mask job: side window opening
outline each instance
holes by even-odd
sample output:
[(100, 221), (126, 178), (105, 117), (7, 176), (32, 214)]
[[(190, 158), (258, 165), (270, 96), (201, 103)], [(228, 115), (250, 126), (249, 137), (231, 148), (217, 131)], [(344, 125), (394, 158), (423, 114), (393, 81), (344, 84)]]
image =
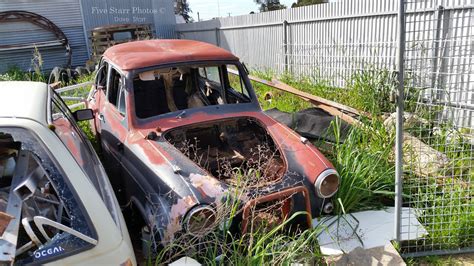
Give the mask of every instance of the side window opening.
[[(241, 99), (233, 99), (228, 97), (227, 101), (230, 102), (235, 101), (246, 102), (250, 100), (250, 95), (245, 85), (245, 83), (242, 77), (242, 74), (236, 75), (229, 73), (228, 74), (228, 83), (226, 86), (227, 90), (229, 90), (234, 93), (232, 94), (236, 97)], [(224, 71), (228, 73), (227, 68), (235, 70), (237, 70), (235, 67), (231, 66), (227, 66), (227, 67)]]
[(13, 219), (8, 222), (15, 225), (7, 227), (4, 235), (8, 234), (10, 238), (15, 238), (17, 245), (2, 245), (2, 255), (15, 253), (14, 264), (41, 264), (52, 261), (59, 257), (76, 254), (92, 247), (97, 244), (96, 233), (82, 205), (62, 170), (57, 164), (53, 156), (33, 133), (25, 129), (17, 128), (0, 128), (0, 181), (0, 210), (9, 214)]
[(206, 79), (220, 84), (221, 83), (221, 79), (220, 75), (219, 68), (218, 66), (215, 66), (211, 67), (201, 67), (199, 68), (199, 72), (201, 77)]
[(117, 108), (119, 111), (121, 115), (125, 116), (126, 111), (125, 104), (125, 91), (124, 86), (120, 86), (119, 90), (118, 101)]
[(107, 97), (109, 102), (114, 105), (117, 106), (118, 97), (118, 93), (121, 86), (122, 80), (120, 73), (118, 73), (115, 69), (111, 68), (111, 78), (110, 83), (108, 87)]
[(71, 152), (71, 154), (94, 186), (99, 194), (102, 198), (116, 224), (120, 226), (119, 216), (120, 210), (116, 208), (116, 200), (109, 190), (110, 182), (95, 153), (91, 145), (75, 121), (69, 109), (62, 100), (58, 94), (52, 91), (51, 113), (52, 123), (56, 126), (55, 133), (67, 148), (70, 145), (75, 145), (79, 151), (75, 153)]
[(105, 88), (107, 83), (107, 77), (108, 63), (104, 61), (101, 62), (103, 63), (101, 63), (98, 71), (96, 77), (96, 83), (97, 85), (102, 87)]

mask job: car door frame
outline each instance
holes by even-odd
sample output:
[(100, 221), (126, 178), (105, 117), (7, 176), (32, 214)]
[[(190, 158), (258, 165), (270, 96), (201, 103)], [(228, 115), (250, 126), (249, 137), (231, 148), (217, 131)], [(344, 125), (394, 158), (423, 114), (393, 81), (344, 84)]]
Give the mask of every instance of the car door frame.
[[(101, 139), (102, 147), (106, 149), (105, 151), (111, 156), (115, 163), (120, 164), (125, 141), (128, 131), (128, 116), (126, 112), (125, 115), (120, 113), (116, 105), (110, 102), (109, 96), (112, 84), (112, 71), (114, 70), (121, 76), (123, 88), (117, 88), (117, 90), (125, 89), (126, 84), (125, 81), (125, 76), (120, 70), (109, 63), (108, 66), (106, 90), (104, 99), (101, 101), (101, 105), (99, 111), (99, 118), (101, 126)], [(117, 92), (117, 97), (118, 99), (119, 92)]]
[[(55, 104), (52, 97), (56, 97), (59, 105), (60, 112), (62, 112), (64, 117), (70, 125), (70, 129), (78, 136), (76, 141), (65, 142), (58, 136), (71, 153), (72, 156), (77, 160), (76, 156), (71, 152), (76, 151), (80, 152), (80, 157), (87, 156), (91, 159), (92, 165), (81, 166), (80, 162), (77, 162), (86, 176), (87, 176), (103, 200), (105, 196), (109, 197), (107, 203), (104, 201), (105, 206), (107, 206), (116, 224), (120, 229), (123, 235), (129, 232), (123, 230), (127, 228), (124, 223), (120, 218), (121, 214), (121, 210), (115, 195), (109, 195), (114, 192), (110, 191), (111, 185), (108, 177), (92, 145), (77, 123), (77, 122), (72, 115), (72, 112), (62, 99), (59, 94), (51, 90), (50, 92), (51, 98), (50, 105)], [(93, 173), (87, 170), (86, 167), (93, 167)], [(67, 145), (74, 145), (77, 147), (70, 147)], [(53, 110), (53, 106), (51, 106), (49, 110)]]
[[(103, 118), (100, 114), (100, 109), (103, 101), (106, 96), (106, 89), (108, 82), (108, 66), (111, 64), (104, 59), (106, 58), (102, 58), (99, 63), (97, 72), (94, 78), (93, 90), (91, 92), (88, 98), (87, 104), (88, 108), (92, 109), (94, 114), (94, 118), (91, 123), (91, 128), (95, 136), (99, 139), (101, 131), (101, 123), (100, 123)], [(98, 79), (102, 68), (106, 68), (105, 71), (105, 86), (99, 85), (99, 81)]]

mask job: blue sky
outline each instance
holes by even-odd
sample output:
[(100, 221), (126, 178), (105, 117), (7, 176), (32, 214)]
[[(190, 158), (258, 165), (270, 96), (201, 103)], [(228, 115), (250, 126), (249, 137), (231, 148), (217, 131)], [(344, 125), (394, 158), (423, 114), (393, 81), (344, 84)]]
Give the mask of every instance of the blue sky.
[[(199, 11), (201, 20), (206, 20), (215, 17), (222, 16), (228, 16), (229, 11), (232, 16), (248, 14), (252, 11), (258, 12), (258, 7), (253, 0), (188, 0), (190, 7), (193, 12), (191, 14), (193, 18), (197, 21), (197, 13)], [(288, 7), (290, 7), (293, 2), (296, 2), (296, 0), (280, 0), (280, 2)]]

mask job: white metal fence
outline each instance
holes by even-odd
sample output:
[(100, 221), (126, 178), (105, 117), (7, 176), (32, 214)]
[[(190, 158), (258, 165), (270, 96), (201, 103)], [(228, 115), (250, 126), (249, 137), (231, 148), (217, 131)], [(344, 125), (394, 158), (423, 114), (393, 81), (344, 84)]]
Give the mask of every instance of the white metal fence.
[[(337, 2), (249, 15), (223, 18), (188, 24), (177, 24), (177, 30), (179, 38), (199, 40), (215, 44), (231, 51), (249, 66), (261, 70), (269, 69), (280, 73), (286, 70), (297, 75), (313, 76), (327, 81), (332, 85), (342, 87), (354, 71), (365, 69), (369, 66), (394, 70), (396, 66), (397, 40), (397, 1), (389, 0), (342, 0)], [(407, 9), (407, 21), (415, 21), (428, 20), (437, 25), (445, 23), (441, 20), (452, 20), (454, 24), (468, 23), (462, 14), (472, 7), (472, 0), (453, 0), (449, 1), (421, 0), (423, 8), (411, 6)], [(408, 58), (417, 57), (425, 48), (426, 40), (439, 44), (433, 40), (456, 34), (464, 34), (454, 27), (441, 32), (441, 27), (432, 27), (428, 30), (407, 36), (407, 44), (417, 46), (419, 50), (407, 55)], [(439, 17), (438, 6), (442, 6), (444, 11), (450, 14), (451, 18)], [(438, 62), (433, 61), (429, 67), (436, 68)], [(425, 43), (417, 43), (418, 39), (423, 39)], [(454, 54), (454, 50), (445, 50)], [(472, 46), (466, 48), (472, 51)]]
[(323, 79), (337, 86), (344, 86), (346, 78), (355, 70), (359, 70), (368, 64), (391, 69), (395, 68), (396, 42), (397, 1), (387, 0), (347, 0), (338, 2), (242, 16), (216, 19), (197, 23), (176, 25), (180, 38), (200, 40), (216, 44), (231, 51), (240, 57), (248, 66), (262, 70), (269, 69), (280, 73), (286, 70), (294, 74), (309, 75)]

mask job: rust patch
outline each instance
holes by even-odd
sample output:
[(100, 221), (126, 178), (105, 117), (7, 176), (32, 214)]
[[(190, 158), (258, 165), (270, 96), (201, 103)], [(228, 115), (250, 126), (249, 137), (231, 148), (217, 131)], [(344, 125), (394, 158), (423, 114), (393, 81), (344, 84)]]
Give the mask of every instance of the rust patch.
[(181, 221), (183, 217), (190, 208), (198, 203), (192, 196), (186, 196), (186, 197), (179, 199), (176, 204), (171, 207), (170, 216), (171, 220), (166, 229), (164, 237), (164, 242), (172, 241), (176, 233), (182, 229)]
[[(298, 193), (302, 193), (304, 197), (305, 201), (305, 207), (307, 214), (306, 220), (308, 227), (312, 227), (311, 226), (312, 221), (311, 216), (310, 195), (306, 187), (301, 187), (297, 187), (291, 188), (281, 191), (256, 198), (249, 201), (245, 204), (243, 212), (242, 231), (245, 234), (247, 231), (248, 223), (251, 216), (250, 211), (260, 204), (264, 203), (268, 203), (277, 200), (281, 199), (285, 201), (293, 195)], [(285, 206), (285, 202), (283, 202), (282, 206), (278, 207), (284, 212), (288, 212), (289, 206)], [(272, 219), (267, 222), (275, 222), (272, 215), (264, 215), (259, 218), (263, 219), (267, 218), (272, 218)], [(283, 213), (281, 219), (285, 219), (288, 213)]]
[(210, 176), (206, 176), (192, 173), (190, 176), (190, 178), (192, 185), (198, 189), (203, 196), (212, 197), (210, 198), (215, 198), (216, 201), (220, 201), (225, 191), (220, 182), (215, 178)]
[(2, 236), (5, 230), (8, 226), (8, 225), (13, 218), (14, 220), (14, 217), (6, 213), (2, 212), (0, 212), (0, 236)]

